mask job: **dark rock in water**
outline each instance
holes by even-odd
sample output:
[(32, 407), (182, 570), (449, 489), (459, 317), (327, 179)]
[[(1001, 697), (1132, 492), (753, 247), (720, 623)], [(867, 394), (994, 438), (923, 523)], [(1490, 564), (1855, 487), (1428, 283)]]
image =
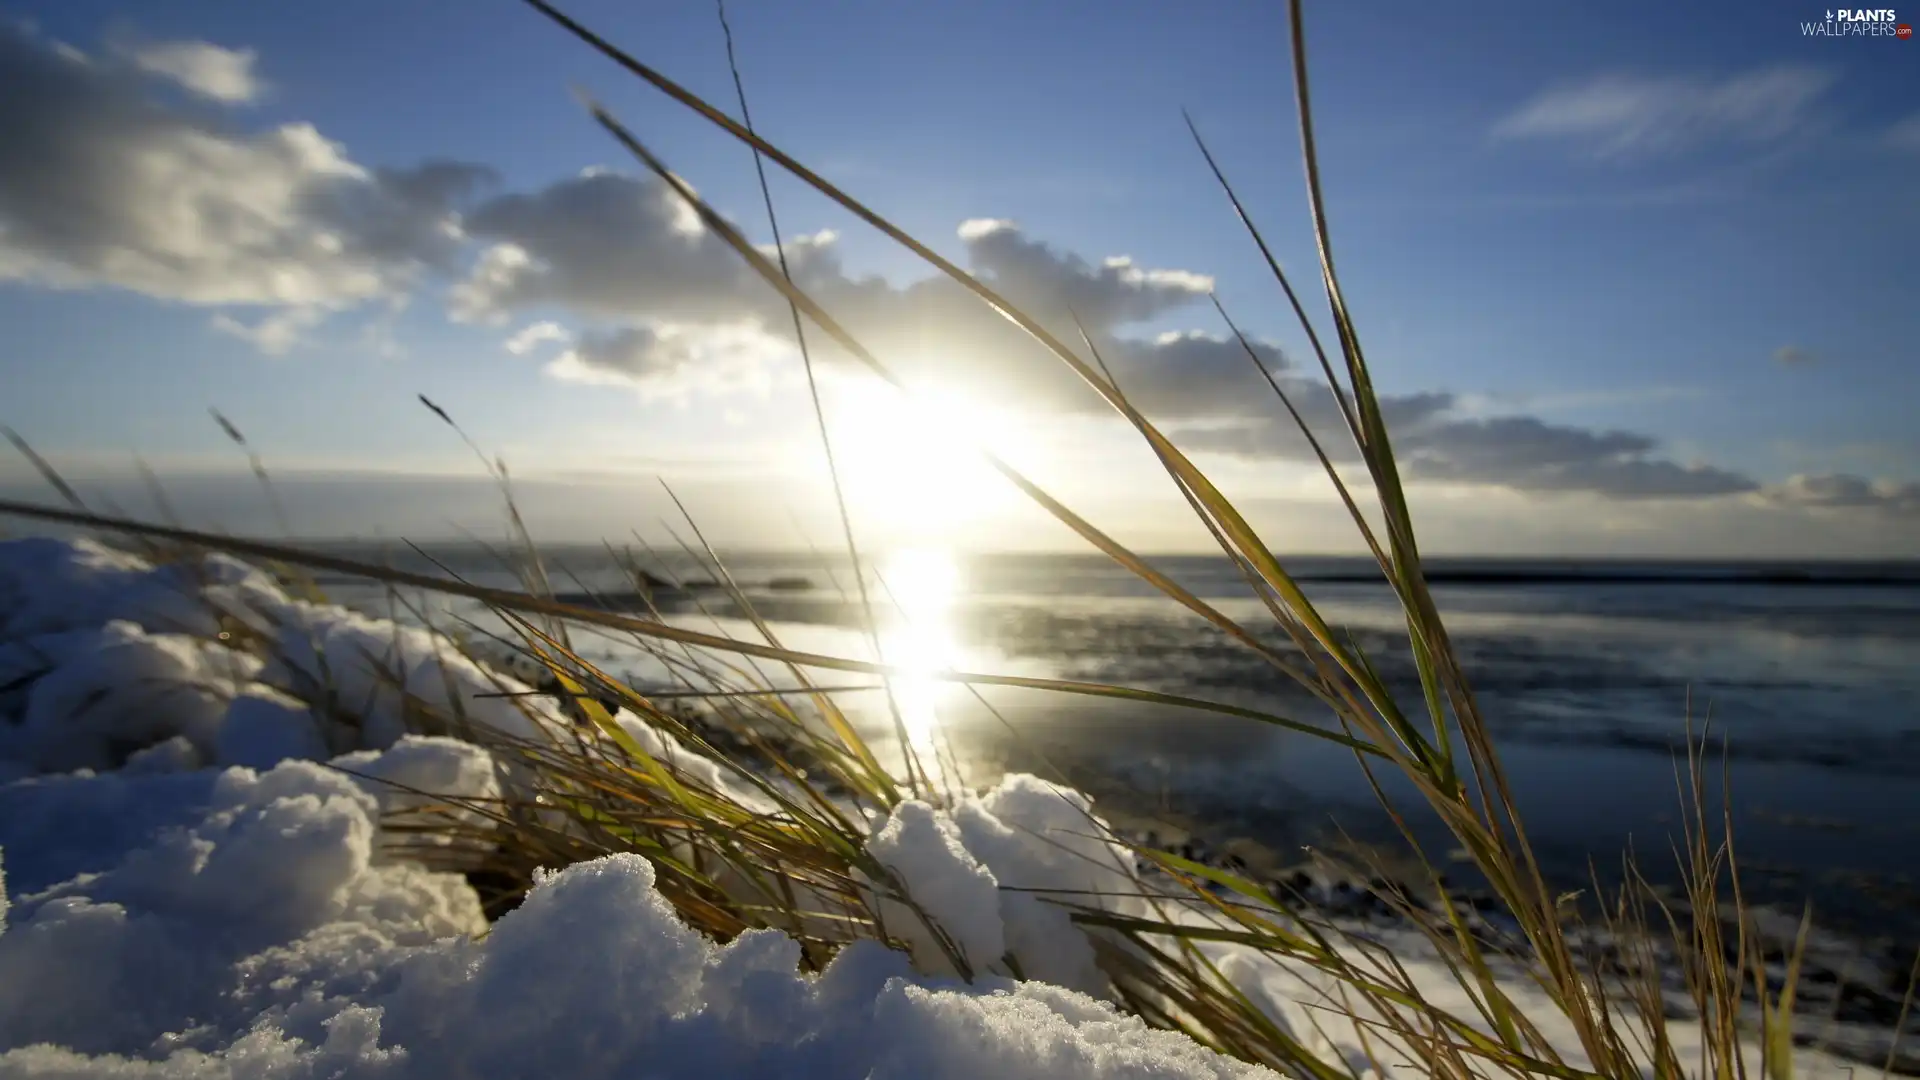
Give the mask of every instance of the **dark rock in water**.
[(773, 578), (767, 582), (766, 588), (775, 591), (811, 591), (816, 587), (811, 580), (803, 576), (787, 576)]
[(695, 578), (685, 580), (680, 587), (685, 590), (710, 590), (720, 588), (719, 583), (710, 578)]
[(645, 610), (653, 599), (662, 594), (669, 596), (681, 592), (684, 587), (646, 571), (634, 568), (629, 573), (638, 577), (631, 579), (638, 589), (556, 593), (553, 599), (570, 605), (617, 611)]
[[(645, 591), (664, 590), (672, 590), (677, 586), (671, 581), (638, 568), (627, 568), (628, 580)], [(636, 580), (632, 575), (638, 575)]]
[[(647, 593), (635, 592), (599, 592), (595, 593), (559, 593), (553, 598), (558, 602), (574, 606), (617, 612), (645, 612), (655, 597)], [(672, 592), (677, 590), (667, 589)]]

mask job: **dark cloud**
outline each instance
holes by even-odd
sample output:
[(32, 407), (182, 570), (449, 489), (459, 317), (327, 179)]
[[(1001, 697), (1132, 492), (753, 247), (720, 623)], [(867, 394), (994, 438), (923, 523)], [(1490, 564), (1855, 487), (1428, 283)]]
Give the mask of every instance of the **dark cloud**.
[(1684, 466), (1652, 456), (1658, 447), (1655, 440), (1639, 434), (1617, 431), (1595, 431), (1551, 424), (1532, 417), (1499, 417), (1495, 418), (1439, 421), (1416, 429), (1398, 445), (1410, 475), (1420, 478), (1490, 484), (1528, 491), (1577, 491), (1624, 499), (1703, 497), (1751, 492), (1759, 486), (1750, 478), (1708, 466)]
[(470, 235), (489, 244), (471, 274), (454, 291), (455, 311), (464, 318), (498, 320), (524, 308), (556, 305), (593, 317), (630, 320), (668, 318), (683, 322), (729, 322), (767, 310), (771, 292), (720, 239), (706, 232), (678, 196), (662, 184), (643, 182), (622, 174), (595, 170), (530, 193), (505, 195), (477, 206), (464, 223)]
[(476, 194), (495, 183), (497, 176), (490, 167), (437, 159), (408, 169), (374, 169), (363, 182), (319, 185), (307, 198), (305, 208), (314, 220), (334, 225), (348, 252), (372, 262), (403, 266), (418, 262), (449, 271), (468, 242), (454, 209), (468, 203)]
[(576, 344), (546, 365), (549, 374), (575, 382), (628, 385), (657, 396), (674, 396), (696, 389), (716, 396), (751, 390), (764, 392), (770, 387), (773, 361), (785, 354), (785, 343), (764, 333), (756, 324), (688, 326), (663, 323), (649, 326), (626, 326), (604, 331), (589, 331), (580, 335)]
[[(1236, 399), (1237, 410), (1214, 409), (1212, 416), (1172, 417), (1164, 424), (1186, 450), (1213, 453), (1254, 460), (1316, 461), (1313, 449), (1273, 391), (1263, 381)], [(1357, 452), (1334, 396), (1324, 382), (1286, 373), (1276, 380), (1328, 456), (1339, 463), (1358, 461)], [(1379, 406), (1395, 439), (1395, 449), (1404, 455), (1404, 435), (1423, 428), (1455, 405), (1455, 395), (1435, 392), (1406, 395), (1383, 395)]]
[(1014, 222), (982, 219), (962, 223), (958, 233), (967, 244), (970, 261), (976, 272), (995, 283), (1008, 295), (1049, 313), (1072, 312), (1088, 325), (1105, 328), (1147, 321), (1209, 293), (1213, 279), (1186, 271), (1141, 269), (1125, 256), (1111, 257), (1095, 268), (1082, 259), (1025, 236)]
[(684, 349), (675, 349), (657, 330), (641, 327), (624, 327), (610, 333), (589, 333), (582, 336), (575, 350), (582, 364), (640, 379), (677, 370), (692, 360)]
[[(1114, 341), (1102, 354), (1129, 400), (1157, 418), (1213, 417), (1230, 414), (1236, 406), (1257, 414), (1270, 411), (1279, 405), (1240, 341), (1191, 331), (1163, 334), (1150, 340)], [(1273, 372), (1281, 373), (1290, 365), (1287, 357), (1272, 344), (1254, 343), (1252, 347), (1260, 365)]]
[[(1527, 416), (1475, 418), (1457, 416), (1457, 399), (1445, 393), (1382, 397), (1381, 406), (1403, 474), (1410, 479), (1495, 486), (1530, 492), (1583, 492), (1616, 499), (1695, 498), (1754, 492), (1760, 485), (1749, 477), (1705, 465), (1684, 466), (1656, 456), (1657, 441), (1640, 434), (1560, 426)], [(1247, 458), (1310, 461), (1312, 452), (1292, 421), (1277, 412), (1271, 422), (1174, 431), (1183, 446)], [(1330, 457), (1342, 462), (1354, 460), (1354, 450), (1325, 385), (1295, 379), (1288, 390)]]

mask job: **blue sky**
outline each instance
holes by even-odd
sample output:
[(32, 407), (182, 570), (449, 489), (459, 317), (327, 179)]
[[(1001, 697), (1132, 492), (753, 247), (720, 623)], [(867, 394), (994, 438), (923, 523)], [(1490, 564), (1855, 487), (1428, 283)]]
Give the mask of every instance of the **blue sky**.
[[(136, 454), (164, 477), (186, 515), (244, 530), (268, 527), (244, 463), (205, 416), (216, 405), (247, 432), (285, 486), (300, 533), (439, 535), (499, 518), (472, 454), (414, 400), (424, 391), (511, 465), (550, 536), (583, 539), (652, 527), (663, 475), (729, 543), (776, 547), (833, 530), (784, 307), (587, 120), (567, 90), (592, 91), (758, 242), (768, 239), (748, 152), (513, 2), (309, 5), (63, 2), (5, 5), (8, 126), (31, 134), (0, 147), (0, 417), (76, 477), (137, 504)], [(1920, 385), (1913, 344), (1920, 336), (1920, 42), (1801, 32), (1828, 12), (1799, 4), (1558, 4), (1517, 17), (1509, 5), (1319, 4), (1308, 11), (1316, 110), (1340, 267), (1380, 385), (1401, 415), (1418, 508), (1440, 550), (1708, 554), (1906, 554), (1920, 548)], [(756, 122), (764, 133), (943, 252), (1046, 311), (1086, 313), (1140, 402), (1256, 513), (1277, 549), (1349, 548), (1332, 505), (1204, 299), (1209, 285), (1304, 397), (1324, 396), (1274, 286), (1187, 137), (1179, 110), (1189, 108), (1302, 288), (1316, 287), (1280, 4), (793, 4), (738, 0), (729, 6)], [(834, 231), (807, 252), (819, 295), (950, 415), (973, 415), (1001, 436), (1010, 456), (1131, 543), (1170, 550), (1203, 541), (1125, 428), (900, 251), (784, 176), (773, 187), (788, 239)], [(930, 445), (828, 356), (830, 407), (850, 449), (863, 530), (885, 540), (936, 528), (974, 546), (1047, 547), (1071, 541), (963, 462)], [(568, 11), (732, 112), (733, 92), (712, 4), (575, 2)], [(7, 494), (33, 491), (23, 466), (0, 466)]]

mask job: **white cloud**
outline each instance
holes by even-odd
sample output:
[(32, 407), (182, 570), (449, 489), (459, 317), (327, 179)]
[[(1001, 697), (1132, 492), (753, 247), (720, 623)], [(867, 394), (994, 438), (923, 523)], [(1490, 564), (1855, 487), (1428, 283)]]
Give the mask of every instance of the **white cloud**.
[(300, 342), (305, 333), (324, 319), (326, 312), (316, 307), (293, 307), (260, 318), (250, 324), (223, 313), (215, 315), (211, 321), (212, 327), (218, 331), (251, 343), (262, 352), (271, 355), (280, 355), (289, 351)]
[(1883, 135), (1883, 141), (1889, 147), (1903, 151), (1920, 152), (1920, 113), (1916, 113), (1892, 125)]
[[(422, 269), (445, 262), (461, 242), (454, 205), (486, 170), (444, 161), (402, 171), (364, 168), (308, 123), (290, 123), (247, 134), (209, 117), (176, 110), (148, 96), (148, 86), (136, 70), (49, 46), (11, 26), (0, 27), (0, 70), (8, 90), (0, 96), (0, 129), (9, 133), (6, 154), (0, 157), (0, 278), (64, 288), (111, 286), (186, 304), (336, 310), (407, 290)], [(281, 343), (286, 336), (270, 327), (262, 340)], [(229, 77), (223, 91), (234, 95), (242, 88)], [(287, 316), (278, 326), (296, 324), (306, 316)]]
[(1012, 221), (1004, 219), (977, 218), (963, 221), (957, 229), (958, 236), (964, 241), (970, 242), (999, 231), (1016, 228)]
[(526, 355), (545, 343), (554, 342), (565, 342), (571, 340), (569, 332), (553, 321), (541, 321), (529, 325), (517, 332), (504, 343), (504, 349), (515, 355)]
[(225, 104), (245, 104), (256, 100), (265, 89), (253, 70), (257, 57), (252, 49), (233, 50), (202, 41), (149, 42), (124, 49), (130, 62), (143, 71), (172, 80), (189, 91)]
[(1806, 126), (1815, 103), (1836, 80), (1831, 71), (1782, 65), (1727, 77), (1604, 75), (1550, 89), (1498, 123), (1493, 132), (1501, 138), (1552, 138), (1582, 144), (1593, 156), (1617, 158), (1675, 152), (1714, 142), (1767, 143), (1787, 136)]
[(783, 250), (790, 264), (797, 258), (805, 258), (808, 254), (823, 251), (830, 248), (838, 242), (838, 233), (830, 229), (822, 229), (814, 233), (785, 237), (783, 246), (770, 243), (754, 245), (768, 259), (778, 260)]

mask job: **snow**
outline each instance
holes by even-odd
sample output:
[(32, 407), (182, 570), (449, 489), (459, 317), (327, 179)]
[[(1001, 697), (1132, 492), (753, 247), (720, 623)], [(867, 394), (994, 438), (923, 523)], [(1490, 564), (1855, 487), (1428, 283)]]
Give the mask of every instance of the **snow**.
[(206, 1024), (239, 1026), (283, 994), (281, 977), (313, 962), (308, 950), (344, 936), (376, 941), (386, 949), (479, 930), (483, 924), (477, 900), (461, 880), (401, 863), (375, 863), (377, 801), (351, 779), (313, 764), (294, 762), (264, 773), (232, 768), (195, 789), (167, 783), (169, 776), (141, 777), (132, 785), (164, 785), (175, 799), (205, 799), (196, 810), (176, 805), (172, 815), (192, 822), (162, 828), (102, 867), (35, 891), (15, 891), (9, 929), (0, 938), (0, 1046), (16, 1047), (48, 1042), (84, 1053), (143, 1053)]
[[(866, 941), (846, 948), (817, 976), (799, 971), (800, 946), (781, 932), (751, 931), (722, 946), (686, 926), (655, 886), (653, 867), (638, 856), (614, 855), (543, 876), (521, 906), (489, 927), (467, 882), (406, 860), (390, 832), (416, 813), (460, 813), (478, 831), (487, 817), (444, 801), (497, 799), (514, 781), (483, 748), (455, 737), (476, 723), (529, 739), (566, 719), (512, 679), (476, 665), (430, 632), (291, 598), (262, 573), (221, 556), (156, 565), (90, 541), (20, 540), (0, 547), (0, 1078), (429, 1077), (830, 1077), (1183, 1078), (1269, 1075), (1116, 1011), (1091, 940), (1048, 895), (1077, 894), (1119, 912), (1144, 912), (1132, 853), (1103, 829), (1085, 795), (1022, 775), (947, 807), (906, 801), (874, 825), (867, 849), (945, 938), (897, 902), (882, 912), (906, 954)], [(1224, 976), (1307, 1046), (1364, 1072), (1362, 1033), (1321, 1007), (1326, 985), (1231, 945), (1206, 946)], [(757, 795), (665, 734), (623, 713), (625, 733), (711, 787), (751, 802)], [(1400, 964), (1439, 1002), (1475, 1014), (1444, 968), (1412, 939), (1394, 945)], [(1509, 991), (1576, 1064), (1578, 1044), (1541, 995), (1517, 978)], [(1809, 1054), (1801, 1068), (1838, 1074), (1846, 1067)], [(976, 978), (959, 980), (948, 946)], [(1009, 955), (1027, 981), (1007, 978)]]
[(116, 745), (146, 746), (178, 733), (198, 747), (210, 747), (219, 732), (227, 700), (237, 688), (232, 677), (245, 667), (236, 660), (234, 672), (214, 671), (202, 642), (180, 634), (151, 634), (135, 624), (117, 620), (84, 637), (62, 635), (60, 651), (44, 650), (56, 666), (33, 681), (16, 733), (21, 743), (19, 756), (43, 772), (116, 766)]
[(1053, 898), (1069, 896), (1102, 897), (1108, 910), (1145, 915), (1144, 905), (1124, 903), (1123, 896), (1141, 890), (1133, 869), (1134, 853), (1104, 833), (1085, 795), (1028, 775), (1011, 775), (983, 799), (964, 802), (953, 813), (967, 850), (989, 867), (1003, 887), (998, 904), (1009, 950), (1020, 958), (1022, 975), (1102, 997), (1109, 993), (1108, 979), (1095, 967), (1093, 944), (1070, 920), (1068, 911), (1039, 890), (1054, 890)]
[(228, 705), (213, 746), (216, 761), (221, 765), (269, 768), (283, 760), (327, 760), (328, 748), (319, 723), (306, 703), (265, 686), (249, 688), (235, 696)]
[(884, 926), (907, 941), (915, 961), (924, 970), (947, 970), (952, 961), (933, 931), (936, 925), (966, 964), (966, 973), (985, 971), (1006, 953), (1005, 934), (998, 901), (999, 887), (994, 875), (968, 852), (952, 819), (923, 802), (910, 801), (900, 804), (869, 840), (866, 850), (897, 876), (911, 900), (926, 915), (925, 919), (897, 905), (881, 914)]
[[(445, 807), (447, 799), (482, 801), (498, 799), (502, 793), (498, 769), (492, 757), (479, 747), (452, 738), (409, 735), (385, 751), (356, 751), (333, 760), (334, 767), (367, 781), (367, 787), (379, 800), (383, 814), (393, 817)], [(476, 829), (486, 823), (485, 816), (472, 809), (452, 809), (447, 812)]]
[[(849, 948), (817, 978), (798, 973), (799, 946), (779, 932), (750, 932), (721, 948), (685, 926), (655, 888), (652, 866), (636, 856), (610, 856), (549, 876), (487, 935), (475, 897), (460, 879), (377, 858), (378, 801), (354, 780), (310, 762), (287, 762), (265, 773), (234, 767), (195, 787), (166, 774), (120, 780), (159, 803), (206, 801), (193, 824), (166, 827), (104, 869), (19, 895), (0, 945), (0, 1075), (170, 1077), (347, 1075), (389, 1077), (816, 1076), (1215, 1077), (1255, 1075), (1179, 1036), (1153, 1031), (1091, 999), (1036, 983), (989, 982), (968, 987), (911, 972), (906, 958), (874, 945)], [(372, 759), (370, 772), (406, 772), (406, 766)]]

